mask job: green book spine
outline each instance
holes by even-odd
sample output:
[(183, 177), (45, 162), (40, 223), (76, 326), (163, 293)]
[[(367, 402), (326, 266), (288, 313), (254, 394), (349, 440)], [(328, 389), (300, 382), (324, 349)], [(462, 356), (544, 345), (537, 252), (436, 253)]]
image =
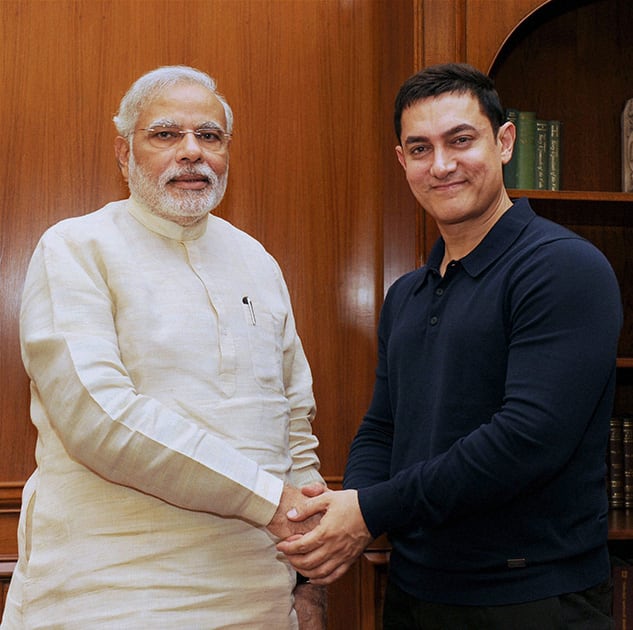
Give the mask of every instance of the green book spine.
[[(517, 164), (516, 153), (517, 143), (515, 139), (513, 155), (511, 159), (503, 168), (504, 184), (506, 188), (517, 188), (516, 182)], [(518, 117), (519, 111), (516, 109), (508, 108), (506, 111), (506, 121), (512, 121), (516, 128), (518, 125)]]
[(536, 126), (535, 149), (535, 188), (539, 190), (547, 189), (548, 183), (549, 159), (547, 142), (548, 140), (548, 121), (542, 120), (536, 120)]
[(536, 127), (536, 113), (520, 111), (518, 119), (517, 140), (517, 188), (524, 189), (535, 189), (535, 184), (534, 174), (535, 166), (535, 149)]
[(560, 176), (561, 170), (561, 123), (557, 120), (550, 120), (548, 123), (548, 142), (549, 164), (548, 183), (547, 188), (550, 190), (560, 190), (561, 186), (561, 180)]

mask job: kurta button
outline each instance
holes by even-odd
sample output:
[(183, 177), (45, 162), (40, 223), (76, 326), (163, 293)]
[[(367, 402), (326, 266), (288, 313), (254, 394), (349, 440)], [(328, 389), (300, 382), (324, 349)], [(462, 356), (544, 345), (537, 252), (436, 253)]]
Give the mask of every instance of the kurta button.
[(438, 323), (439, 319), (437, 316), (432, 316), (430, 319), (430, 323), (431, 325), (435, 325)]
[(435, 292), (436, 294), (436, 295), (440, 296), (443, 295), (444, 290), (442, 289), (444, 288), (437, 288)]

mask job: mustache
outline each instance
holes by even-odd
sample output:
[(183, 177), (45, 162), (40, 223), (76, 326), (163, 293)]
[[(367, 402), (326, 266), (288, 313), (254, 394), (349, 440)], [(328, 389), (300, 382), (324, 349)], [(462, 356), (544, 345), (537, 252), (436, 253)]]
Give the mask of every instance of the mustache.
[(219, 177), (211, 167), (205, 164), (198, 165), (178, 166), (173, 166), (169, 168), (160, 175), (159, 180), (159, 185), (165, 185), (175, 178), (186, 176), (191, 176), (202, 177), (208, 180), (215, 188), (219, 183)]

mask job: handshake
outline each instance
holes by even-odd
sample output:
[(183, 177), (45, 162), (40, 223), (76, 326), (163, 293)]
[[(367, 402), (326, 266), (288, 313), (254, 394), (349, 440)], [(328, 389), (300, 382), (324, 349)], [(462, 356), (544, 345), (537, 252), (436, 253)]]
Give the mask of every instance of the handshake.
[(281, 539), (276, 548), (286, 555), (293, 567), (313, 583), (319, 585), (329, 584), (343, 575), (372, 540), (361, 513), (356, 490), (331, 491), (318, 482), (300, 489), (290, 486), (284, 486), (279, 506), (267, 528), (273, 535)]

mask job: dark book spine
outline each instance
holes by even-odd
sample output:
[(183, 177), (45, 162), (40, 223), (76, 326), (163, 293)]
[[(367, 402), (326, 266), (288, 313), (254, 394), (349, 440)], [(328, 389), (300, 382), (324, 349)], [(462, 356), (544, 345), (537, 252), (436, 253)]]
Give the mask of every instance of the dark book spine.
[(535, 185), (534, 177), (535, 157), (536, 121), (536, 112), (530, 112), (520, 111), (518, 117), (517, 142), (517, 188), (524, 189), (534, 189)]
[(624, 464), (623, 441), (623, 421), (621, 417), (612, 417), (610, 423), (608, 462), (608, 473), (609, 483), (608, 488), (609, 504), (612, 509), (617, 509), (624, 508)]
[(624, 565), (616, 565), (612, 567), (613, 595), (613, 617), (614, 625), (616, 630), (625, 630), (628, 626), (627, 622), (629, 613), (629, 607), (628, 603), (630, 587), (629, 580), (629, 574), (631, 567)]
[(633, 192), (633, 98), (627, 100), (623, 109), (621, 118), (622, 136), (622, 192)]
[(624, 498), (624, 508), (633, 508), (633, 416), (625, 416), (622, 420), (622, 438), (624, 486), (623, 492)]

